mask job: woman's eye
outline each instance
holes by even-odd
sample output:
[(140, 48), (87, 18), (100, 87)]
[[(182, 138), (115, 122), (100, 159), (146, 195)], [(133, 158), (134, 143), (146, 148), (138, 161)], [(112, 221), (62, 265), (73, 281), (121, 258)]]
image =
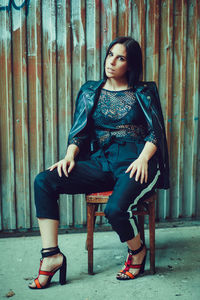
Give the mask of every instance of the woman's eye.
[(126, 60), (122, 57), (119, 57), (120, 62), (121, 61), (122, 61)]

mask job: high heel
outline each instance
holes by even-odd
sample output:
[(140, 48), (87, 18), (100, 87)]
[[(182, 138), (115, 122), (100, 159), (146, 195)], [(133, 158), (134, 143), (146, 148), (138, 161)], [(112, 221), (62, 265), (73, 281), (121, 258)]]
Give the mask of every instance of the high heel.
[[(59, 279), (59, 283), (63, 286), (66, 282), (67, 263), (67, 262), (66, 258), (64, 254), (59, 251), (61, 250), (57, 247), (52, 247), (50, 248), (43, 248), (41, 251), (42, 257), (40, 261), (40, 265), (39, 270), (38, 277), (34, 280), (35, 286), (30, 286), (29, 284), (29, 288), (34, 289), (43, 289), (48, 287), (50, 283), (52, 278), (58, 270), (59, 272), (60, 270)], [(58, 268), (51, 271), (45, 271), (41, 270), (42, 265), (44, 257), (48, 257), (61, 253), (63, 257), (63, 261), (61, 266)], [(41, 285), (39, 281), (39, 276), (42, 275), (49, 276), (49, 277), (46, 284), (45, 285)]]
[[(127, 249), (129, 254), (127, 260), (125, 263), (125, 268), (118, 273), (116, 277), (119, 280), (126, 280), (135, 279), (144, 272), (146, 259), (146, 253), (141, 264), (132, 264), (132, 256), (137, 254), (141, 252), (145, 246), (142, 244), (140, 248), (136, 250)], [(132, 268), (133, 269), (139, 269), (139, 272), (135, 275), (128, 271)]]

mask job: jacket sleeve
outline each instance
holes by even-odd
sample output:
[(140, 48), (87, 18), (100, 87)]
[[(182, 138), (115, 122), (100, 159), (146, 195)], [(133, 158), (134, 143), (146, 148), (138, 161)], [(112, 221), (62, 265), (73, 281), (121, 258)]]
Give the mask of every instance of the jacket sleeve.
[(75, 103), (75, 109), (72, 126), (68, 136), (68, 141), (67, 146), (71, 145), (69, 144), (74, 144), (78, 146), (80, 150), (84, 149), (85, 152), (89, 145), (89, 139), (90, 135), (89, 132), (89, 128), (87, 120), (87, 97), (85, 91), (84, 93), (84, 88), (87, 83), (85, 83), (80, 89), (77, 96)]
[(165, 129), (164, 120), (162, 112), (160, 100), (156, 84), (155, 82), (145, 82), (142, 87), (137, 90), (136, 96), (145, 115), (147, 123), (154, 132), (157, 140), (157, 154), (159, 166), (161, 173), (158, 180), (157, 185), (158, 188), (162, 188), (166, 189), (169, 188), (169, 167), (168, 150)]
[(69, 136), (68, 141), (68, 147), (70, 144), (74, 144), (78, 146), (80, 150), (84, 145), (84, 143), (89, 137), (89, 133), (88, 135), (87, 130), (82, 130), (82, 131), (78, 133), (73, 137), (70, 138)]
[(158, 141), (157, 139), (154, 131), (148, 123), (147, 122), (147, 127), (148, 133), (144, 140), (152, 143), (157, 146), (158, 142)]
[(164, 175), (160, 178), (161, 184), (161, 186), (166, 189), (169, 188), (170, 183), (169, 182), (169, 159), (167, 142), (165, 128), (164, 119), (162, 111), (160, 99), (157, 87), (155, 82), (153, 82), (153, 90), (154, 100), (151, 104), (151, 111), (152, 115), (153, 125), (154, 129), (156, 126), (157, 135), (159, 138), (158, 143), (159, 147), (160, 157), (162, 163), (160, 163), (161, 170), (163, 174)]

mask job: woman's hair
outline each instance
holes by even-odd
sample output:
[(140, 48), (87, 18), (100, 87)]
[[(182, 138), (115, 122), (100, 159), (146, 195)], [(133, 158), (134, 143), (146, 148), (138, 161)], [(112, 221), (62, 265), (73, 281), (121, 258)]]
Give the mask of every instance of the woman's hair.
[(129, 70), (127, 72), (127, 76), (128, 84), (131, 88), (132, 87), (139, 82), (140, 78), (141, 78), (143, 66), (142, 63), (142, 53), (141, 48), (138, 42), (131, 37), (118, 37), (111, 42), (107, 50), (106, 55), (104, 62), (104, 80), (108, 79), (107, 78), (105, 71), (105, 65), (106, 59), (109, 53), (111, 48), (116, 44), (121, 44), (125, 46), (127, 54), (127, 62)]

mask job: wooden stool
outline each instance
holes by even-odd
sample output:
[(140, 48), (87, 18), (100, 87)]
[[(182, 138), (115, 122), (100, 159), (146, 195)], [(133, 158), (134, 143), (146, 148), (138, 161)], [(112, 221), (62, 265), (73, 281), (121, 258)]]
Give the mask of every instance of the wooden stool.
[[(107, 192), (95, 193), (86, 195), (87, 209), (87, 234), (86, 247), (88, 251), (88, 273), (92, 275), (93, 273), (93, 235), (96, 216), (105, 216), (104, 212), (98, 210), (98, 205), (107, 203), (109, 197), (112, 193), (112, 191)], [(138, 221), (141, 239), (145, 244), (144, 227), (144, 216), (147, 215), (149, 216), (149, 233), (150, 239), (149, 237), (150, 243), (150, 270), (153, 275), (155, 272), (155, 208), (156, 192), (148, 198), (137, 204), (137, 210), (132, 211), (133, 215), (138, 215)]]

